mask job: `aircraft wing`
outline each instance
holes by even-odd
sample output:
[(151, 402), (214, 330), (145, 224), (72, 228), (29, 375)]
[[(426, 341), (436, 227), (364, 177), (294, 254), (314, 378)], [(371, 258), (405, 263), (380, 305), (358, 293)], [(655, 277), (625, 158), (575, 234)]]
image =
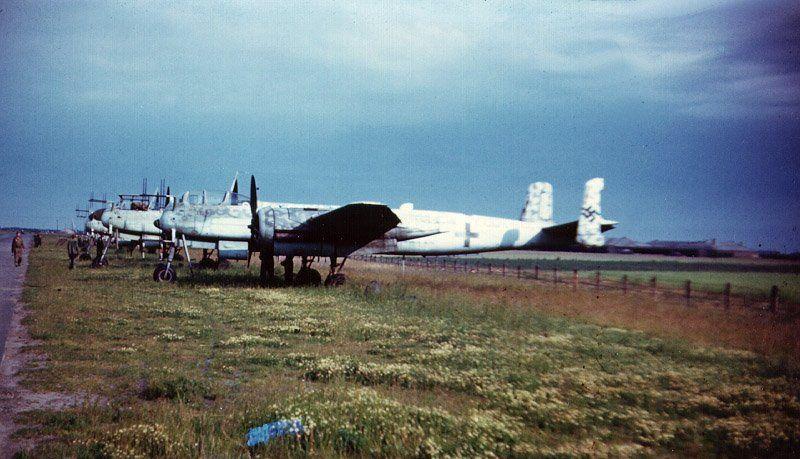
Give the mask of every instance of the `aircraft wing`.
[(313, 235), (315, 239), (340, 245), (352, 245), (363, 246), (380, 237), (385, 233), (399, 224), (400, 220), (387, 205), (367, 203), (351, 203), (310, 219), (304, 225), (304, 229)]

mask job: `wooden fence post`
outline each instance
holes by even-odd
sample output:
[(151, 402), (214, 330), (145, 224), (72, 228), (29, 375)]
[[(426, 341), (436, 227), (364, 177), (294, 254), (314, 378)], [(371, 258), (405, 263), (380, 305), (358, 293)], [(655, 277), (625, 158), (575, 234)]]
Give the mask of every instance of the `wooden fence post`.
[(773, 314), (777, 312), (779, 292), (779, 289), (777, 285), (773, 285), (771, 288), (770, 295), (770, 310)]
[(488, 269), (487, 273), (491, 274), (492, 272), (492, 264), (490, 263), (488, 263)]
[(690, 307), (691, 295), (691, 282), (690, 280), (686, 280), (685, 285), (685, 297), (686, 305)]
[(628, 276), (627, 274), (622, 276), (622, 289), (624, 294), (627, 294), (628, 286)]
[(534, 270), (534, 280), (538, 280), (539, 278), (539, 271), (540, 269), (538, 265), (535, 265)]
[(516, 267), (517, 275), (517, 279), (520, 279), (521, 277), (521, 268), (518, 264)]
[(453, 272), (457, 272), (457, 260), (454, 260), (453, 265)]
[(730, 308), (730, 302), (731, 286), (730, 282), (727, 282), (724, 287), (723, 294), (723, 302), (725, 310)]
[(573, 284), (573, 290), (576, 290), (578, 286), (579, 280), (578, 270), (577, 269), (573, 269), (573, 280), (572, 278)]
[(502, 265), (502, 276), (505, 277), (506, 275), (506, 265), (505, 261)]
[(601, 278), (601, 274), (598, 270), (595, 274), (595, 287), (598, 291), (600, 288)]
[(654, 297), (657, 296), (657, 280), (656, 276), (653, 276), (650, 280), (651, 288), (651, 292)]
[(553, 282), (555, 285), (558, 281), (558, 269), (559, 268), (555, 267), (553, 269)]

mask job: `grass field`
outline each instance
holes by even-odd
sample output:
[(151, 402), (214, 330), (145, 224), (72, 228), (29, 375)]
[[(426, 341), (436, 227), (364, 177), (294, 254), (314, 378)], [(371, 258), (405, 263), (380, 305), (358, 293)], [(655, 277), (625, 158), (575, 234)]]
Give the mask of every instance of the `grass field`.
[[(399, 277), (395, 268), (356, 263), (349, 266), (352, 282), (342, 289), (258, 288), (242, 268), (200, 275), (171, 286), (151, 282), (152, 262), (113, 260), (107, 269), (67, 271), (62, 251), (49, 242), (33, 252), (25, 296), (32, 313), (26, 324), (47, 358), (47, 367), (22, 373), (30, 388), (97, 395), (101, 401), (63, 412), (35, 411), (24, 416), (34, 426), (18, 434), (30, 438), (52, 438), (30, 454), (37, 456), (347, 456), (532, 456), (708, 454), (796, 455), (800, 425), (797, 377), (798, 323), (698, 307), (688, 310), (677, 305), (649, 303), (649, 298), (578, 291), (499, 278), (414, 274)], [(283, 418), (301, 418), (308, 434), (250, 450), (243, 443), (248, 428)], [(379, 293), (365, 296), (363, 287), (374, 278), (384, 286)]]

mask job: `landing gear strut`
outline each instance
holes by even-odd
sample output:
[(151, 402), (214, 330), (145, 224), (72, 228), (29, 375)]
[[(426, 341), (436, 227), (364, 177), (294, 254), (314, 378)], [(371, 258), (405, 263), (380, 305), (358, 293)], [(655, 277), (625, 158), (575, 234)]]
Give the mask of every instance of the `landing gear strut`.
[(284, 269), (284, 278), (286, 285), (292, 285), (294, 280), (293, 263), (294, 256), (286, 256), (284, 260), (281, 264)]
[(260, 274), (260, 285), (263, 287), (267, 287), (274, 279), (274, 261), (272, 253), (264, 250), (262, 250), (259, 255), (261, 261)]

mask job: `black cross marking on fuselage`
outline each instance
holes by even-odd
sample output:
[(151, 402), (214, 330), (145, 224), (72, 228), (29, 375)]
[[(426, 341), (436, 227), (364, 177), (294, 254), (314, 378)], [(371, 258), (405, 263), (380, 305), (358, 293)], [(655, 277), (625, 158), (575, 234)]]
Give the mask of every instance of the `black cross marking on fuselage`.
[(470, 239), (474, 237), (479, 237), (479, 235), (480, 234), (471, 232), (470, 222), (467, 222), (465, 226), (465, 234), (464, 247), (470, 247)]

